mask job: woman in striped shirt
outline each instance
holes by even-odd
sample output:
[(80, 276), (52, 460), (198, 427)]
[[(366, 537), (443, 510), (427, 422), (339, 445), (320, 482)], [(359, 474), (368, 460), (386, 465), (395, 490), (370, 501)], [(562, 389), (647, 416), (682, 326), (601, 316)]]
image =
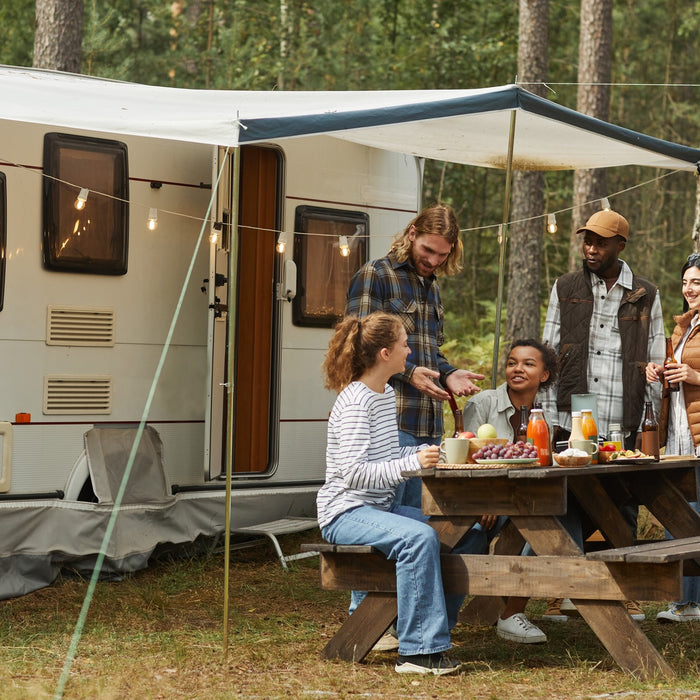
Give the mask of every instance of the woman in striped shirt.
[[(438, 446), (399, 447), (394, 391), (387, 382), (392, 375), (402, 372), (409, 353), (406, 332), (399, 317), (376, 311), (361, 319), (350, 316), (340, 322), (330, 343), (323, 367), (326, 387), (340, 392), (329, 418), (326, 458), (326, 481), (318, 493), (317, 505), (319, 525), (324, 539), (334, 544), (371, 545), (396, 562), (399, 654), (395, 670), (400, 673), (446, 674), (457, 671), (460, 665), (443, 654), (450, 648), (450, 630), (455, 623), (464, 596), (443, 594), (440, 566), (440, 545), (436, 532), (426, 523), (427, 519), (418, 508), (397, 504), (394, 499), (396, 487), (405, 480), (401, 472), (436, 465), (439, 455)], [(475, 530), (453, 551), (464, 552), (485, 552), (486, 542), (484, 534)]]

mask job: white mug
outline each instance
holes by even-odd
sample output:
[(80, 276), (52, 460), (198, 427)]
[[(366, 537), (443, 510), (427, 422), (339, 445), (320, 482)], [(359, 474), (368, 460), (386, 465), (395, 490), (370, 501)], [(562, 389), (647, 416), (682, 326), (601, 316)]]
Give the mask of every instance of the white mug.
[(470, 442), (468, 439), (462, 438), (446, 438), (441, 444), (441, 451), (444, 451), (447, 464), (464, 464), (467, 460)]

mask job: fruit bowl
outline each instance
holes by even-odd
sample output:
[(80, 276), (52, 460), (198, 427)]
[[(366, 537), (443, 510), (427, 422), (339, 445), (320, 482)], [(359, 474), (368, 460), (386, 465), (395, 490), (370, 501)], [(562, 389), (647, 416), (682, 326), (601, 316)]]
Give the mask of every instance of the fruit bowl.
[(561, 467), (580, 467), (587, 466), (591, 461), (591, 455), (581, 456), (570, 456), (557, 454), (553, 454), (553, 458), (556, 464)]
[(508, 439), (502, 438), (472, 438), (468, 440), (470, 442), (467, 459), (467, 462), (472, 464), (476, 463), (473, 455), (482, 447), (489, 445), (505, 445), (508, 441)]

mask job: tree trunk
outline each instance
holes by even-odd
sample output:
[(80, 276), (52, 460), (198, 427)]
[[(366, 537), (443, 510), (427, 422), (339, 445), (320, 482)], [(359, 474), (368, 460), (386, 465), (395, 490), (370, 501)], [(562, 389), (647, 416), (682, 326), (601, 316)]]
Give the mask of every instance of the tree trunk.
[[(512, 225), (510, 232), (510, 250), (508, 264), (507, 309), (506, 341), (521, 338), (538, 338), (540, 334), (540, 285), (542, 258), (544, 197), (544, 176), (542, 172), (516, 172), (513, 179), (511, 220), (523, 222)], [(544, 95), (544, 86), (536, 84), (546, 82), (548, 57), (548, 26), (549, 0), (520, 0), (518, 59), (518, 82), (531, 83), (526, 87), (536, 94)]]
[(83, 0), (36, 0), (36, 29), (35, 33), (33, 67), (76, 73), (81, 73), (83, 8)]
[[(609, 117), (612, 50), (612, 0), (581, 0), (577, 110), (585, 114), (607, 121)], [(607, 178), (605, 169), (575, 170), (573, 188), (574, 192), (569, 262), (569, 269), (573, 270), (579, 268), (581, 259), (580, 244), (576, 231), (596, 211), (602, 208), (599, 200), (607, 195)]]

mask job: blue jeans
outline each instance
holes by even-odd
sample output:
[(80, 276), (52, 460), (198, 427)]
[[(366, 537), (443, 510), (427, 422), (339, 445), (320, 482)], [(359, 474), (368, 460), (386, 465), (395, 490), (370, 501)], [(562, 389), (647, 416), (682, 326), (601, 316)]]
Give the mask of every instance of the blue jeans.
[[(417, 477), (413, 477), (402, 483), (396, 488), (395, 502), (404, 505), (421, 508), (421, 479)], [(442, 439), (423, 436), (416, 436), (410, 433), (399, 430), (398, 433), (400, 447), (411, 446), (417, 446), (425, 444), (434, 445), (440, 445)]]
[[(427, 523), (428, 518), (418, 509), (395, 503), (388, 512), (369, 506), (361, 506), (342, 513), (320, 531), (325, 540), (333, 544), (370, 545), (380, 550), (388, 559), (396, 561), (397, 595), (397, 629), (400, 655), (410, 655), (435, 653), (450, 649), (450, 631), (455, 624), (465, 596), (458, 594), (446, 594), (443, 590), (440, 563), (440, 545), (437, 534)], [(487, 546), (485, 534), (477, 530), (468, 533), (453, 551), (457, 553), (483, 553)], [(365, 596), (353, 591), (353, 599)]]
[[(683, 601), (676, 601), (676, 605), (683, 605), (689, 603), (700, 604), (700, 576), (683, 576)], [(700, 505), (698, 501), (694, 501), (689, 503), (700, 515)], [(696, 483), (700, 489), (700, 468), (696, 467)], [(673, 539), (669, 532), (665, 530), (666, 539)]]

